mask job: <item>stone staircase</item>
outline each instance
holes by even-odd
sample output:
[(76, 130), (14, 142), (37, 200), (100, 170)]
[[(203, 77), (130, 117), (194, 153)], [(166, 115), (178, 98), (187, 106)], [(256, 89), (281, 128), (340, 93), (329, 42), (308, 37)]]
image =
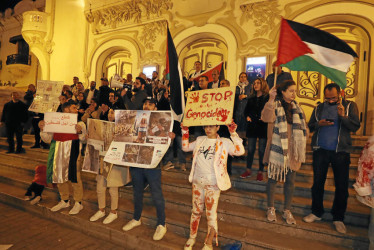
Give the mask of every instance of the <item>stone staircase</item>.
[[(332, 226), (330, 211), (334, 194), (333, 174), (330, 168), (326, 182), (325, 201), (326, 213), (323, 217), (323, 221), (309, 224), (302, 221), (302, 217), (310, 213), (311, 206), (312, 164), (312, 153), (309, 145), (307, 155), (307, 161), (298, 173), (292, 210), (297, 221), (297, 225), (287, 225), (281, 217), (283, 198), (283, 187), (279, 184), (276, 196), (277, 222), (273, 223), (268, 223), (265, 216), (266, 208), (266, 180), (262, 182), (255, 181), (258, 165), (253, 165), (254, 175), (246, 180), (238, 177), (245, 169), (245, 162), (239, 159), (233, 161), (232, 189), (221, 194), (218, 212), (219, 242), (221, 246), (227, 243), (238, 241), (242, 242), (244, 249), (340, 249), (344, 248), (357, 249), (368, 249), (367, 229), (369, 217), (369, 208), (356, 201), (354, 189), (350, 188), (349, 192), (348, 207), (345, 221), (347, 226), (348, 234), (344, 235), (337, 233)], [(105, 240), (109, 240), (127, 249), (182, 249), (189, 234), (189, 222), (192, 205), (191, 200), (191, 185), (188, 181), (189, 171), (183, 172), (177, 169), (162, 172), (162, 182), (163, 192), (166, 204), (166, 222), (168, 231), (164, 239), (158, 242), (153, 241), (152, 237), (157, 219), (149, 191), (145, 193), (142, 219), (143, 225), (129, 232), (123, 232), (121, 228), (133, 216), (132, 188), (120, 188), (119, 219), (108, 225), (103, 225), (101, 220), (93, 223), (88, 220), (97, 210), (96, 183), (94, 174), (83, 172), (82, 177), (84, 184), (84, 209), (78, 216), (69, 216), (67, 211), (53, 213), (48, 209), (58, 202), (58, 190), (50, 187), (46, 188), (43, 194), (43, 199), (38, 206), (32, 206), (22, 199), (26, 189), (33, 179), (35, 165), (42, 163), (46, 164), (48, 150), (28, 148), (33, 144), (33, 137), (29, 135), (24, 135), (26, 154), (21, 155), (11, 154), (5, 154), (7, 144), (5, 138), (0, 138), (0, 201), (26, 211), (37, 214), (78, 230)], [(354, 182), (359, 154), (368, 137), (354, 136), (354, 152), (351, 156), (350, 177), (350, 185)], [(194, 249), (201, 249), (206, 233), (207, 226), (204, 214), (200, 224), (198, 236), (198, 242)], [(189, 154), (187, 163), (191, 164), (191, 155)], [(259, 163), (256, 155), (254, 163)]]

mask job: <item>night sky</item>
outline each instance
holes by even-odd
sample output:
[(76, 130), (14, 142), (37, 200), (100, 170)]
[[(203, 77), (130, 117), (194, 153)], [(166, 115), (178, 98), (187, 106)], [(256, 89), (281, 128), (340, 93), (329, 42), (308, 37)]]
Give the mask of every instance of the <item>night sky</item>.
[(0, 0), (0, 12), (4, 12), (7, 8), (14, 8), (14, 7), (17, 3), (21, 1), (22, 0)]

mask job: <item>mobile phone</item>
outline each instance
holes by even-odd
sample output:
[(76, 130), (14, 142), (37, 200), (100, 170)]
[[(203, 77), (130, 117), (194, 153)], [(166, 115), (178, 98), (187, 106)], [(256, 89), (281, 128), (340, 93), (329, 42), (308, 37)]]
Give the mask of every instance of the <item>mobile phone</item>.
[(334, 120), (332, 119), (324, 119), (329, 122), (334, 122)]

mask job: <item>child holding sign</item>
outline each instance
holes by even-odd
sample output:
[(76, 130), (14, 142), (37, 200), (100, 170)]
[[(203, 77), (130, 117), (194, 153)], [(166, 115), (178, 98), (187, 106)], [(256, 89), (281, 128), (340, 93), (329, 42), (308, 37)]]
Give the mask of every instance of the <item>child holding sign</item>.
[(204, 204), (206, 204), (206, 211), (208, 223), (208, 232), (203, 249), (213, 249), (212, 244), (214, 234), (216, 237), (216, 243), (218, 246), (217, 235), (218, 230), (217, 221), (217, 209), (219, 196), (221, 191), (228, 190), (231, 186), (230, 178), (227, 172), (227, 160), (228, 154), (235, 156), (243, 155), (245, 151), (241, 139), (236, 132), (237, 125), (233, 122), (228, 126), (231, 137), (231, 140), (227, 138), (222, 138), (218, 136), (218, 131), (220, 126), (216, 125), (204, 126), (206, 136), (198, 136), (195, 142), (189, 143), (189, 128), (182, 125), (182, 148), (184, 152), (193, 151), (193, 159), (191, 171), (189, 177), (189, 181), (193, 184), (192, 195), (192, 200), (193, 206), (190, 224), (190, 236), (183, 249), (191, 249), (195, 243), (196, 239), (199, 222), (204, 208)]

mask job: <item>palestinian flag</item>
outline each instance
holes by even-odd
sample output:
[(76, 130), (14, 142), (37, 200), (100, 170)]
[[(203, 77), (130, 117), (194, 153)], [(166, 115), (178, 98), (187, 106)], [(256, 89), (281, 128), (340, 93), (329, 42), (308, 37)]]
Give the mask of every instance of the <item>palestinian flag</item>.
[(277, 65), (285, 66), (291, 70), (298, 71), (316, 71), (324, 75), (336, 83), (343, 89), (346, 87), (346, 74), (352, 62), (357, 55), (347, 43), (331, 34), (313, 27), (285, 19), (282, 19), (279, 39), (277, 59)]
[(192, 78), (190, 78), (197, 82), (198, 82), (200, 77), (204, 75), (208, 77), (209, 78), (208, 82), (214, 81), (213, 80), (212, 73), (214, 70), (218, 70), (219, 74), (219, 80), (225, 79), (224, 78), (224, 66), (223, 68), (224, 63), (222, 62), (219, 63), (219, 64), (208, 70), (203, 72), (200, 74)]
[(170, 91), (170, 101), (171, 109), (173, 114), (174, 120), (181, 122), (183, 115), (185, 107), (184, 91), (182, 74), (180, 65), (178, 60), (178, 56), (168, 26), (167, 29), (167, 49), (166, 56), (167, 54), (166, 63), (166, 78), (169, 79)]

